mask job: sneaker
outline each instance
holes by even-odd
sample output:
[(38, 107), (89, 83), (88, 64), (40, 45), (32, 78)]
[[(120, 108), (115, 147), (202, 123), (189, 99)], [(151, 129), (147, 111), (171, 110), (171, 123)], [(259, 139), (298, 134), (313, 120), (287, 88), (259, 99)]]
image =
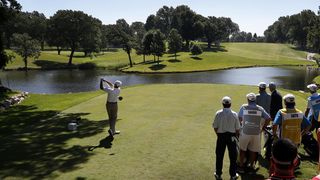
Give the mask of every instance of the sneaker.
[(239, 178), (239, 174), (237, 172), (236, 175), (231, 177), (230, 180), (237, 180)]
[(113, 132), (110, 128), (108, 131), (108, 132), (111, 137), (113, 137)]
[(242, 174), (245, 173), (244, 167), (239, 167), (241, 166), (237, 167), (237, 172)]
[(214, 175), (216, 179), (217, 180), (222, 180), (222, 179), (221, 175), (219, 175), (215, 172), (214, 171)]
[(120, 134), (120, 132), (121, 131), (117, 130), (113, 133), (116, 134)]

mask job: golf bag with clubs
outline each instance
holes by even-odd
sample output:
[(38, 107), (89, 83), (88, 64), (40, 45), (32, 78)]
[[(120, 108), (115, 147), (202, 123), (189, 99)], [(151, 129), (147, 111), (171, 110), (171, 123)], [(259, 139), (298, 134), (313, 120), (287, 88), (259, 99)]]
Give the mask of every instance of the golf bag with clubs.
[(312, 159), (316, 161), (318, 160), (319, 156), (319, 148), (317, 140), (315, 139), (312, 133), (313, 132), (310, 132), (306, 133), (306, 134), (302, 136), (302, 140), (301, 142), (303, 145), (304, 150), (305, 150), (310, 157)]
[(265, 159), (269, 161), (271, 157), (272, 153), (271, 155), (273, 140), (274, 140), (272, 130), (272, 126), (271, 125), (267, 126), (264, 130), (265, 143), (264, 145), (265, 155)]

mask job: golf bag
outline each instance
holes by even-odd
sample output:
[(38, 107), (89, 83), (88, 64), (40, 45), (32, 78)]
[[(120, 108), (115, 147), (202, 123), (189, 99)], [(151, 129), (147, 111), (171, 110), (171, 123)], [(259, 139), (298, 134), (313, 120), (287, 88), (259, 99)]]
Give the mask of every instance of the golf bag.
[(313, 132), (310, 132), (306, 133), (306, 134), (302, 136), (302, 141), (300, 142), (304, 145), (303, 146), (304, 149), (307, 153), (312, 159), (317, 161), (319, 157), (319, 148), (317, 140), (315, 139), (312, 133)]

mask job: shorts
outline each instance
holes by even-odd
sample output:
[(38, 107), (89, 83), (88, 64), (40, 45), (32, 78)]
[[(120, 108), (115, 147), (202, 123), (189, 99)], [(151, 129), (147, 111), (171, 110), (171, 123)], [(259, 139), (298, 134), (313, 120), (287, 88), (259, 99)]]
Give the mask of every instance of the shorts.
[(241, 150), (244, 151), (251, 150), (249, 151), (256, 152), (260, 152), (261, 148), (261, 142), (260, 135), (247, 135), (243, 133), (240, 136), (239, 141), (239, 145)]

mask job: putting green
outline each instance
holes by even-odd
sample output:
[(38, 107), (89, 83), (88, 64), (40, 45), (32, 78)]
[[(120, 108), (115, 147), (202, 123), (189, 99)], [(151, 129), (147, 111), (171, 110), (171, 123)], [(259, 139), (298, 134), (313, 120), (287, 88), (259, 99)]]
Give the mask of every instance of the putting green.
[[(215, 150), (216, 136), (211, 126), (215, 112), (221, 108), (221, 98), (226, 95), (232, 97), (232, 109), (238, 112), (241, 105), (246, 102), (245, 95), (250, 92), (257, 92), (257, 87), (249, 86), (202, 84), (168, 84), (164, 85), (153, 85), (124, 88), (122, 94), (124, 98), (119, 104), (119, 113), (117, 127), (122, 132), (114, 138), (112, 148), (97, 148), (90, 152), (90, 157), (85, 162), (79, 163), (71, 170), (64, 170), (55, 171), (52, 175), (61, 179), (87, 178), (92, 179), (213, 179), (215, 159)], [(103, 122), (101, 126), (105, 126), (105, 131), (88, 137), (72, 138), (66, 142), (66, 148), (77, 146), (83, 148), (98, 145), (100, 140), (106, 137), (107, 131), (107, 116), (104, 105), (107, 95), (101, 95), (63, 111), (63, 113), (89, 113), (81, 118), (93, 121)], [(307, 161), (303, 161), (297, 177), (304, 179), (309, 178), (316, 174), (316, 165)], [(307, 95), (294, 92), (297, 96), (297, 106), (304, 111), (306, 103), (305, 99)], [(248, 176), (241, 179), (254, 179), (267, 177), (267, 167), (261, 167), (257, 176), (252, 177)], [(229, 160), (226, 152), (223, 171), (224, 178), (229, 178), (228, 172)], [(289, 91), (281, 90), (282, 96)], [(84, 125), (77, 129), (80, 133)]]

